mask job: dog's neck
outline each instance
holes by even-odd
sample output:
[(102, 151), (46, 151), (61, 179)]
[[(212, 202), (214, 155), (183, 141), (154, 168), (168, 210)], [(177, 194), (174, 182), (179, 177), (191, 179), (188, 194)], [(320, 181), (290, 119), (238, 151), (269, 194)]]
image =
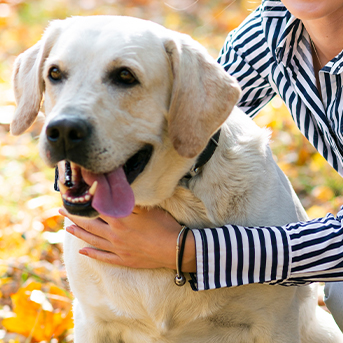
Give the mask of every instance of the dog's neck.
[(199, 173), (204, 165), (210, 160), (214, 153), (218, 145), (221, 129), (219, 129), (211, 138), (208, 143), (206, 147), (203, 151), (199, 156), (196, 162), (191, 168), (189, 172), (182, 178), (181, 182), (184, 183), (188, 183), (189, 179), (190, 179)]

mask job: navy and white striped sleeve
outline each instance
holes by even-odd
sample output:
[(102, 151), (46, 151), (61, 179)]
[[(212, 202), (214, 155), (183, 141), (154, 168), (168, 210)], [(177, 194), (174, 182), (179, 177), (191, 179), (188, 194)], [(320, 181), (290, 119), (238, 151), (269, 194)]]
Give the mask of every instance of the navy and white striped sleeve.
[(272, 55), (266, 41), (265, 35), (262, 29), (260, 8), (259, 8), (249, 16), (237, 29), (232, 31), (228, 36), (218, 57), (218, 63), (223, 66), (228, 73), (236, 78), (242, 90), (242, 95), (237, 105), (250, 117), (254, 117), (277, 93), (272, 87), (269, 79), (270, 73), (271, 57)]
[(262, 227), (250, 228), (232, 225), (228, 225), (214, 229), (192, 229), (196, 244), (197, 272), (191, 283), (194, 290), (203, 290), (257, 283), (292, 285), (297, 285), (320, 281), (338, 281), (343, 280), (343, 206), (335, 218), (331, 213), (324, 218), (316, 219), (310, 221), (290, 224), (280, 227)]

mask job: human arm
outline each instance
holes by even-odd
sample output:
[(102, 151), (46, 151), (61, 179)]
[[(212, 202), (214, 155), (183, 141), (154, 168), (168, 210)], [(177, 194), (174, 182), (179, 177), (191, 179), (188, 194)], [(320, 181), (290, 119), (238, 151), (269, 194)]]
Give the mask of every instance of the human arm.
[(216, 229), (192, 230), (196, 241), (197, 275), (197, 282), (196, 289), (201, 290), (255, 283), (280, 284), (288, 285), (305, 283), (317, 281), (336, 281), (343, 280), (343, 207), (335, 218), (331, 213), (323, 218), (314, 219), (307, 222), (293, 223), (278, 227), (263, 227), (249, 228), (231, 225)]
[[(182, 270), (196, 274), (192, 281), (193, 289), (202, 290), (256, 283), (292, 285), (318, 281), (336, 281), (343, 280), (343, 206), (336, 217), (330, 214), (323, 218), (315, 219), (305, 222), (288, 224), (283, 226), (250, 228), (232, 225), (228, 225), (213, 229), (193, 229), (187, 238)], [(160, 209), (147, 210), (136, 207), (133, 215), (120, 219), (106, 218), (107, 223), (100, 219), (91, 220), (68, 215), (65, 211), (60, 212), (78, 224), (67, 228), (68, 232), (94, 246), (80, 250), (83, 254), (104, 262), (136, 268), (164, 268), (175, 269), (176, 239), (181, 226), (168, 214)]]

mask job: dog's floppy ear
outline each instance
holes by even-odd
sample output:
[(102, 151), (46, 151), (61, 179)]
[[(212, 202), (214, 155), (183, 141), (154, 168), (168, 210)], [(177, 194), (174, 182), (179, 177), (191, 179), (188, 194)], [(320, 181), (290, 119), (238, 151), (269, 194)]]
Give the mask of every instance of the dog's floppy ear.
[(59, 31), (56, 24), (50, 26), (45, 33), (40, 41), (20, 55), (17, 58), (14, 64), (13, 79), (14, 94), (17, 106), (11, 125), (11, 133), (14, 135), (19, 135), (31, 126), (38, 114), (41, 104), (44, 89), (44, 85), (42, 71), (45, 60), (47, 58)]
[(210, 138), (227, 118), (237, 101), (240, 95), (240, 89), (235, 79), (227, 74), (224, 70), (207, 52), (200, 44), (194, 41), (186, 35), (180, 34), (164, 42), (165, 49), (170, 59), (174, 80), (168, 120), (168, 125), (169, 135), (174, 147), (181, 156), (191, 158), (196, 156), (204, 150)]

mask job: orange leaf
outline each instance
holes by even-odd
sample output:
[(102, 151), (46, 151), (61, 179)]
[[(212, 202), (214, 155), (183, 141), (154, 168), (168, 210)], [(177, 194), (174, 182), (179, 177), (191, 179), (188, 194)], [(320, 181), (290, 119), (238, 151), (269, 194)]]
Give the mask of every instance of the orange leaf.
[[(16, 316), (4, 319), (2, 323), (5, 328), (9, 331), (21, 334), (27, 337), (31, 337), (38, 342), (45, 340), (49, 342), (52, 337), (57, 337), (67, 330), (73, 327), (71, 307), (71, 300), (63, 290), (52, 284), (48, 284), (43, 286), (37, 282), (31, 281), (26, 286), (21, 288), (17, 293), (11, 296), (14, 306), (13, 311)], [(51, 297), (54, 301), (49, 301)]]

